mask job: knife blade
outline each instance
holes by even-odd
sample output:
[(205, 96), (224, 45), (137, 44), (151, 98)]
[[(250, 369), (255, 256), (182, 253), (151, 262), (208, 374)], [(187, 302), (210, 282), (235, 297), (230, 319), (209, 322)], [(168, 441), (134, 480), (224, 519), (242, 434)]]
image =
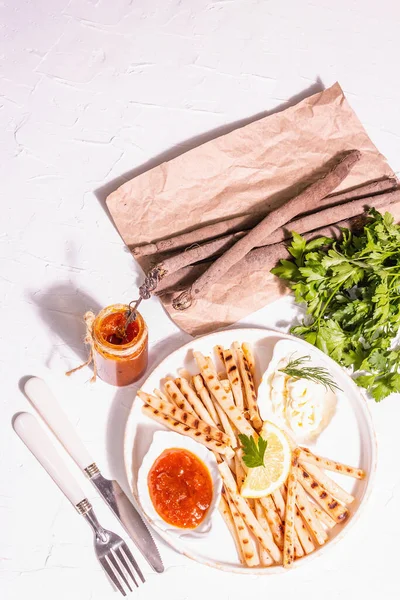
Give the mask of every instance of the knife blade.
[(90, 481), (97, 490), (107, 504), (150, 565), (156, 572), (161, 573), (165, 570), (157, 547), (144, 521), (116, 480), (110, 480), (105, 478), (100, 472), (96, 464), (94, 463), (85, 469)]
[(164, 572), (164, 567), (158, 549), (151, 534), (140, 515), (122, 489), (116, 481), (104, 478), (96, 464), (78, 436), (72, 424), (60, 407), (45, 381), (37, 377), (31, 377), (25, 384), (24, 389), (27, 397), (68, 453), (90, 480), (129, 535), (149, 564), (158, 573)]

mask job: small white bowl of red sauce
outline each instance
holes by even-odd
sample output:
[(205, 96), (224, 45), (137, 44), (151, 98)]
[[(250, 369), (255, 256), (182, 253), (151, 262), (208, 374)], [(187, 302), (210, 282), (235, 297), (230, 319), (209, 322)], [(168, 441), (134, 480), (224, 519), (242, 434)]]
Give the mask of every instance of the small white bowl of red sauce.
[(222, 486), (217, 463), (212, 453), (205, 447), (192, 439), (173, 432), (156, 431), (152, 443), (143, 461), (138, 474), (138, 494), (141, 505), (150, 520), (155, 526), (178, 535), (197, 535), (209, 532), (212, 525), (212, 517), (219, 504)]

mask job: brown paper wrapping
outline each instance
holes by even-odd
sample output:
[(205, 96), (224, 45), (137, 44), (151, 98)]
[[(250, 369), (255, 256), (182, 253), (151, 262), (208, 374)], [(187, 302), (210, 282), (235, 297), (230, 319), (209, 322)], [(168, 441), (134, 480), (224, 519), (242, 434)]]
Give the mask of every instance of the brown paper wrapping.
[[(395, 176), (392, 170), (372, 142), (348, 103), (340, 86), (337, 82), (330, 88), (312, 96), (283, 111), (258, 120), (197, 147), (130, 180), (107, 197), (107, 205), (118, 230), (126, 244), (130, 247), (168, 237), (220, 219), (253, 212), (267, 213), (270, 209), (283, 203), (321, 175), (327, 162), (341, 152), (352, 149), (360, 149), (362, 157), (350, 174), (337, 190), (350, 188), (384, 176)], [(230, 324), (259, 309), (287, 292), (282, 282), (269, 273), (270, 264), (247, 273), (245, 280), (236, 277), (234, 267), (202, 298), (185, 311), (176, 311), (172, 308), (170, 295), (162, 296), (161, 301), (176, 324), (192, 335), (202, 334)], [(141, 266), (145, 269), (160, 258), (156, 255), (139, 259)]]

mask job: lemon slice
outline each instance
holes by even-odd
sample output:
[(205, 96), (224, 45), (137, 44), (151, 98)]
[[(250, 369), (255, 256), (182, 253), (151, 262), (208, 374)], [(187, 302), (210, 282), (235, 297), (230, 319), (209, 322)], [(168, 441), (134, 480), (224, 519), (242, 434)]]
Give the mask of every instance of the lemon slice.
[(268, 441), (267, 447), (264, 457), (264, 466), (248, 469), (247, 475), (240, 492), (243, 497), (250, 498), (258, 498), (266, 496), (270, 494), (281, 486), (286, 480), (289, 474), (291, 459), (291, 449), (287, 438), (284, 432), (271, 422), (265, 421), (259, 436)]

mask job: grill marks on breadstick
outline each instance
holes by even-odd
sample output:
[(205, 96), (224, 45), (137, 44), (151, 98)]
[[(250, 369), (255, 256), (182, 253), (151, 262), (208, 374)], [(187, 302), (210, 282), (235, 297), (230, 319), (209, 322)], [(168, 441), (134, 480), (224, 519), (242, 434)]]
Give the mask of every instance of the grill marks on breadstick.
[(191, 438), (197, 441), (216, 453), (222, 454), (229, 458), (233, 458), (234, 452), (231, 447), (219, 441), (215, 440), (210, 436), (192, 428), (191, 427), (180, 422), (167, 415), (165, 415), (158, 410), (146, 404), (142, 409), (143, 414), (156, 421), (168, 428), (181, 434)]
[(260, 562), (255, 543), (251, 535), (248, 527), (246, 523), (232, 499), (229, 493), (226, 493), (226, 497), (228, 502), (235, 525), (236, 530), (244, 559), (248, 567), (258, 566)]
[(240, 457), (239, 457), (237, 452), (236, 451), (234, 460), (235, 466), (235, 471), (238, 488), (240, 489), (244, 482), (246, 477), (246, 474), (241, 461)]
[(252, 533), (253, 533), (262, 546), (266, 549), (275, 562), (281, 562), (281, 552), (273, 540), (272, 535), (264, 530), (259, 523), (244, 498), (238, 493), (236, 483), (228, 466), (225, 462), (221, 462), (218, 466), (225, 487), (228, 491), (233, 502)]
[(303, 487), (311, 497), (315, 499), (318, 504), (338, 523), (343, 522), (348, 517), (349, 513), (348, 509), (340, 503), (323, 488), (303, 467), (297, 466), (296, 469), (297, 478)]
[[(310, 534), (305, 524), (297, 507), (295, 509), (295, 520), (294, 518), (295, 529), (300, 543), (305, 553), (306, 554), (310, 554), (315, 550), (315, 546), (313, 542)], [(283, 498), (286, 503), (287, 493), (285, 487), (286, 486), (282, 486), (280, 491)]]
[[(160, 390), (158, 389), (154, 389), (153, 392), (154, 395), (161, 400), (166, 403), (171, 402), (167, 396)], [(174, 406), (176, 406), (175, 402), (174, 404), (173, 402)]]
[(169, 379), (165, 383), (165, 389), (171, 402), (177, 405), (181, 409), (191, 413), (195, 414), (195, 412), (190, 404), (179, 390), (174, 381)]
[(296, 506), (295, 513), (295, 530), (298, 536), (299, 541), (305, 553), (306, 554), (310, 554), (315, 550), (315, 546), (313, 542), (310, 534), (303, 519), (302, 518), (300, 512)]
[(284, 543), (284, 527), (280, 516), (271, 497), (272, 496), (268, 496), (260, 498), (260, 502), (264, 509), (271, 533), (272, 533), (274, 540), (279, 549), (283, 551)]
[(300, 466), (303, 466), (314, 479), (328, 492), (338, 500), (345, 504), (350, 504), (354, 501), (354, 497), (340, 486), (333, 480), (329, 477), (317, 466), (300, 461)]
[[(255, 515), (258, 521), (265, 531), (270, 532), (269, 525), (267, 520), (265, 516), (264, 510), (261, 504), (258, 500), (255, 500), (254, 505)], [(269, 566), (273, 564), (273, 560), (267, 551), (262, 547), (260, 547), (260, 559), (263, 566)]]
[(239, 559), (242, 564), (246, 564), (245, 561), (244, 556), (240, 542), (230, 506), (224, 496), (225, 495), (221, 495), (219, 506), (219, 511), (225, 522), (230, 532), (235, 544)]
[(204, 380), (200, 374), (193, 377), (193, 381), (195, 389), (203, 404), (207, 410), (210, 416), (214, 423), (217, 427), (222, 429), (222, 425), (213, 402), (207, 389), (204, 384)]
[(256, 372), (255, 365), (255, 359), (253, 353), (249, 344), (245, 342), (244, 344), (243, 342), (241, 347), (244, 355), (248, 363), (253, 381), (255, 384), (255, 376)]
[(211, 393), (225, 412), (232, 422), (237, 428), (239, 432), (249, 436), (255, 435), (255, 431), (251, 425), (246, 420), (243, 414), (228, 397), (217, 377), (215, 370), (211, 368), (204, 356), (199, 352), (194, 352), (194, 356), (203, 377), (205, 383)]
[(331, 518), (328, 514), (317, 506), (312, 502), (310, 500), (310, 503), (314, 512), (314, 513), (319, 520), (326, 526), (331, 529), (335, 527), (337, 525), (336, 524), (335, 520)]
[(239, 371), (235, 358), (234, 358), (232, 350), (224, 350), (223, 354), (228, 378), (230, 383), (236, 406), (241, 410), (244, 411), (244, 403), (243, 394)]
[[(214, 400), (210, 396), (210, 400), (217, 413), (220, 424), (220, 429), (228, 435), (231, 440), (231, 444), (234, 449), (238, 446), (237, 441), (235, 433), (226, 414), (219, 404)], [(230, 387), (227, 391), (226, 382), (223, 381), (225, 380), (221, 380), (221, 384), (223, 388), (229, 397), (230, 393)], [(210, 358), (206, 356), (206, 360), (212, 369), (214, 367)]]
[[(234, 430), (227, 416), (223, 410), (217, 405), (216, 408), (222, 424), (222, 428), (225, 432), (231, 441), (230, 445), (235, 449), (238, 445), (238, 444)], [(230, 401), (233, 402), (233, 398), (232, 393), (230, 390), (229, 382), (226, 380), (221, 380), (221, 384), (223, 387)]]
[(292, 467), (289, 474), (287, 488), (287, 495), (285, 517), (284, 542), (283, 559), (283, 566), (287, 568), (291, 566), (295, 559), (294, 550), (295, 515), (296, 507), (296, 487), (297, 483), (296, 480), (295, 469)]
[(298, 459), (301, 461), (312, 464), (324, 469), (359, 479), (363, 479), (365, 477), (365, 473), (363, 470), (325, 458), (317, 455), (315, 455), (306, 448), (300, 448), (298, 452)]
[(328, 537), (327, 534), (315, 514), (308, 499), (307, 495), (299, 482), (297, 482), (296, 489), (296, 504), (303, 518), (306, 522), (310, 531), (319, 545), (323, 545), (327, 541)]
[[(272, 498), (277, 511), (281, 519), (282, 524), (284, 528), (285, 522), (285, 514), (286, 508), (285, 501), (282, 494), (279, 489), (272, 493)], [(299, 540), (296, 529), (296, 519), (295, 522), (295, 533), (294, 537), (295, 553), (295, 557), (298, 558), (304, 556), (304, 552)]]
[(221, 442), (226, 445), (230, 445), (231, 440), (225, 433), (212, 426), (186, 411), (182, 410), (168, 402), (167, 403), (151, 395), (139, 390), (138, 395), (145, 404), (147, 404), (153, 408), (179, 422), (190, 427), (195, 430), (201, 432), (217, 441)]
[[(224, 354), (224, 350), (222, 346), (221, 345), (218, 345), (214, 346), (214, 351), (216, 355), (219, 359), (222, 365), (223, 369), (225, 369)], [(225, 379), (225, 375), (224, 373), (224, 377)]]
[(257, 402), (257, 396), (254, 383), (249, 364), (240, 347), (238, 342), (234, 342), (233, 347), (235, 351), (236, 358), (243, 384), (248, 408), (249, 407), (250, 419), (254, 427), (257, 431), (262, 427), (262, 422), (259, 414)]
[(213, 426), (213, 421), (208, 412), (195, 392), (188, 383), (186, 379), (180, 378), (174, 380), (177, 387), (185, 399), (190, 405), (195, 413), (204, 421)]

